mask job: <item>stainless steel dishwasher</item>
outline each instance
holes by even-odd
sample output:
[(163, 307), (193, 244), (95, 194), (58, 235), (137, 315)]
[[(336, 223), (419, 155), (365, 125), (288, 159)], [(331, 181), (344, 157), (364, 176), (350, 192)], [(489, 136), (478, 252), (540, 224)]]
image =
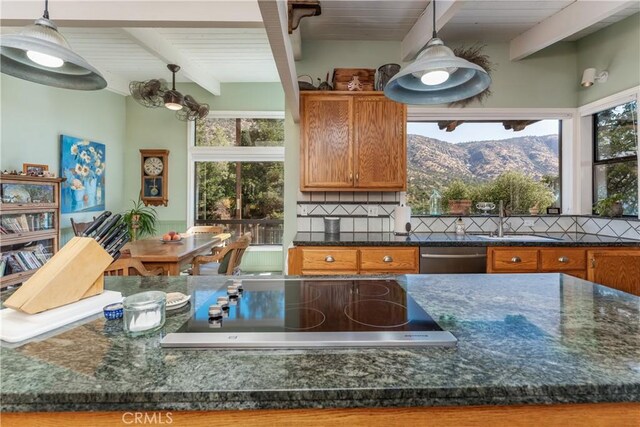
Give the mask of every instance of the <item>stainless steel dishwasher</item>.
[(486, 247), (420, 247), (420, 274), (443, 274), (466, 273), (486, 273), (486, 264), (487, 260)]

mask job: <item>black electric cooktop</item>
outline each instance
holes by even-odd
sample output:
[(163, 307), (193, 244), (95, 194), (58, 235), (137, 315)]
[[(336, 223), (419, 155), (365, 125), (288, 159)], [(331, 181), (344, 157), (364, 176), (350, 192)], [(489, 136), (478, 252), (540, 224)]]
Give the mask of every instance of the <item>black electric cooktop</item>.
[(229, 281), (219, 289), (208, 291), (195, 291), (192, 296), (193, 316), (175, 333), (166, 335), (161, 344), (165, 347), (277, 348), (338, 347), (416, 346), (437, 345), (448, 346), (455, 345), (456, 339), (451, 333), (444, 331), (414, 300), (396, 280), (372, 279), (349, 280), (339, 279), (256, 279), (242, 281), (242, 290), (237, 298), (230, 297), (228, 308), (223, 309), (222, 316), (210, 316), (209, 308), (217, 303), (219, 297), (229, 297), (226, 287), (234, 282)]

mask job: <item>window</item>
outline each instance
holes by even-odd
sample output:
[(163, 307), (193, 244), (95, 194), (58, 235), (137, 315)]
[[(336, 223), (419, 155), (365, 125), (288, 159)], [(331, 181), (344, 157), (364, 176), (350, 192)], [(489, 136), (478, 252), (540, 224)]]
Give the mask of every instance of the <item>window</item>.
[[(546, 213), (546, 207), (560, 207), (561, 197), (560, 174), (561, 120), (538, 120), (464, 121), (446, 120), (437, 122), (408, 122), (408, 179), (407, 202), (417, 214), (458, 214), (497, 213), (498, 201), (503, 200), (507, 209), (514, 214)], [(478, 205), (485, 201), (485, 212)]]
[(623, 215), (638, 216), (638, 139), (637, 100), (594, 114), (594, 151), (593, 174), (593, 199), (595, 203), (607, 199), (622, 202), (623, 210)]
[(252, 244), (281, 244), (282, 240), (284, 209), (284, 121), (281, 113), (275, 117), (211, 117), (196, 122), (193, 129), (192, 144), (189, 149), (190, 156), (190, 185), (192, 218), (195, 225), (222, 225), (239, 235), (250, 230), (253, 236)]

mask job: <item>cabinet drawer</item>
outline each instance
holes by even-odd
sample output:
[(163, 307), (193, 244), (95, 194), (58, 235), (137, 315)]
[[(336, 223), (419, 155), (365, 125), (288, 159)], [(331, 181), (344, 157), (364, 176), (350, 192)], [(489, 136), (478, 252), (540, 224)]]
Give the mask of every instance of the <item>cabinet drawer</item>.
[(327, 275), (331, 271), (340, 271), (341, 274), (347, 271), (356, 272), (358, 267), (357, 262), (357, 249), (325, 248), (303, 248), (301, 252), (302, 260), (302, 269), (304, 272), (313, 271), (323, 271), (328, 270)]
[(393, 272), (397, 271), (410, 272), (418, 272), (418, 248), (394, 248), (362, 248), (360, 251), (360, 269), (364, 271), (388, 271)]
[(514, 248), (507, 250), (493, 250), (492, 265), (494, 271), (513, 272), (535, 272), (538, 267), (538, 249), (528, 249)]
[(556, 249), (545, 249), (541, 250), (541, 269), (544, 271), (579, 270), (586, 269), (586, 250), (582, 249), (562, 248)]

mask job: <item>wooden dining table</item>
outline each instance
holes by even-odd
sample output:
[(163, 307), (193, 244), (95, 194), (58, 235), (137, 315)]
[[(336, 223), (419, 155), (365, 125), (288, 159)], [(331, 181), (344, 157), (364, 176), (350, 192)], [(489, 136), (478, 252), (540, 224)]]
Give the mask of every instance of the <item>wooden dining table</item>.
[(131, 257), (140, 261), (149, 270), (162, 267), (165, 275), (175, 276), (179, 276), (181, 271), (187, 268), (196, 256), (209, 254), (214, 246), (220, 246), (232, 236), (228, 233), (223, 233), (215, 235), (202, 233), (204, 234), (196, 234), (182, 235), (182, 239), (177, 242), (164, 242), (159, 238), (153, 238), (138, 240), (127, 244), (123, 249), (130, 251)]

